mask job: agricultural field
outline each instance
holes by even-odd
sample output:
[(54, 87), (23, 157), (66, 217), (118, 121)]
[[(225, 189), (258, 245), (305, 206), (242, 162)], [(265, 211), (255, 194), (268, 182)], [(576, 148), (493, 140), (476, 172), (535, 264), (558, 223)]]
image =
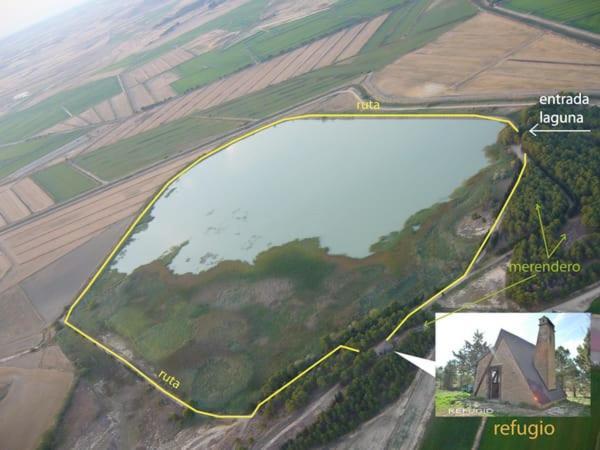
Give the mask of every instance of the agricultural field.
[[(402, 57), (373, 75), (365, 86), (374, 97), (386, 101), (404, 101), (420, 98), (436, 98), (445, 99), (454, 97), (473, 98), (488, 98), (500, 95), (531, 95), (549, 89), (553, 91), (596, 89), (600, 88), (595, 62), (600, 56), (598, 49), (510, 20), (486, 13), (480, 13), (475, 17), (459, 25), (427, 45)], [(486, 39), (487, 45), (483, 47), (479, 43)]]
[[(159, 187), (185, 165), (198, 156), (196, 152), (158, 168), (154, 171), (137, 176), (71, 204), (51, 211), (21, 226), (6, 230), (0, 231), (0, 238), (4, 249), (12, 255), (14, 263), (13, 270), (0, 281), (0, 287), (12, 286), (28, 278), (53, 262), (75, 250), (100, 234), (124, 220), (130, 219)], [(14, 208), (12, 204), (3, 200), (2, 204), (3, 208)], [(5, 215), (1, 210), (0, 215)]]
[(75, 169), (67, 163), (61, 163), (43, 169), (33, 174), (32, 177), (38, 185), (42, 187), (52, 198), (54, 202), (59, 203), (70, 199), (99, 185), (95, 180), (83, 174)]
[(206, 119), (193, 116), (172, 122), (162, 127), (151, 130), (75, 158), (74, 162), (104, 180), (113, 180), (133, 172), (154, 163), (175, 155), (183, 151), (199, 146), (208, 139), (223, 134), (244, 124), (242, 120), (228, 120)]
[[(429, 422), (427, 428), (420, 450), (471, 450), (475, 436), (481, 420), (480, 418), (476, 418), (466, 417), (457, 419), (455, 418), (436, 418), (434, 415)], [(458, 419), (460, 422), (460, 426), (456, 426)]]
[(8, 175), (45, 155), (78, 138), (83, 133), (79, 131), (66, 134), (54, 135), (32, 139), (24, 142), (0, 147), (0, 180)]
[(535, 15), (579, 28), (591, 31), (596, 33), (600, 33), (600, 5), (597, 1), (591, 0), (571, 0), (567, 1), (561, 0), (506, 0), (499, 3), (503, 6), (521, 12)]
[(91, 82), (79, 87), (58, 93), (24, 110), (0, 116), (0, 144), (13, 142), (30, 137), (65, 120), (69, 119), (69, 115), (65, 109), (72, 115), (78, 115), (90, 107), (120, 93), (121, 89), (116, 77), (110, 77)]
[[(315, 98), (339, 86), (356, 80), (374, 70), (380, 69), (391, 63), (400, 56), (419, 48), (443, 34), (454, 26), (454, 22), (447, 22), (442, 15), (438, 15), (438, 20), (432, 28), (421, 32), (407, 35), (396, 41), (384, 44), (369, 51), (363, 51), (352, 58), (351, 63), (343, 63), (321, 68), (269, 87), (257, 92), (247, 94), (243, 98), (230, 100), (221, 105), (216, 105), (207, 110), (207, 114), (219, 116), (250, 117), (262, 117), (267, 114), (272, 114), (290, 107), (311, 98)], [(463, 8), (466, 3), (460, 0), (456, 4), (458, 8)], [(435, 12), (436, 8), (430, 8), (431, 13)], [(421, 16), (426, 17), (430, 13), (426, 13)], [(365, 47), (369, 45), (369, 40)]]
[[(315, 97), (392, 62), (400, 56), (418, 48), (433, 40), (456, 25), (458, 18), (464, 20), (474, 13), (467, 0), (452, 0), (439, 5), (429, 5), (428, 1), (421, 0), (414, 3), (419, 12), (418, 17), (413, 17), (415, 24), (425, 20), (428, 25), (419, 27), (419, 31), (411, 31), (407, 28), (406, 34), (394, 34), (394, 38), (372, 44), (379, 30), (385, 27), (392, 16), (385, 13), (370, 20), (362, 22), (299, 48), (250, 67), (168, 102), (156, 109), (130, 118), (88, 148), (91, 151), (160, 126), (171, 121), (176, 120), (196, 111), (205, 111), (214, 117), (229, 117), (252, 118), (263, 117)], [(169, 72), (165, 72), (165, 76), (177, 76)], [(443, 14), (437, 12), (441, 7)]]
[(388, 9), (400, 4), (401, 0), (387, 0), (368, 5), (358, 0), (346, 0), (335, 4), (327, 10), (273, 28), (265, 31), (261, 31), (238, 43), (225, 48), (211, 51), (194, 58), (177, 67), (177, 71), (181, 78), (172, 84), (173, 88), (179, 93), (198, 88), (251, 65), (256, 61), (264, 61), (279, 55), (370, 18), (385, 13)]
[[(383, 15), (368, 22), (364, 22), (280, 56), (273, 58), (267, 62), (257, 64), (223, 80), (217, 81), (172, 101), (157, 110), (140, 117), (133, 117), (121, 124), (104, 138), (97, 141), (89, 149), (96, 149), (122, 139), (184, 117), (194, 112), (211, 108), (235, 98), (244, 97), (252, 93), (300, 76), (305, 73), (317, 70), (325, 66), (346, 60), (356, 55), (360, 49), (387, 16)], [(144, 86), (139, 84), (135, 88)]]
[(45, 192), (30, 178), (22, 178), (18, 181), (0, 186), (0, 227), (6, 224), (18, 221), (38, 212), (48, 208), (54, 204), (52, 198)]
[(236, 32), (251, 28), (259, 23), (269, 0), (251, 0), (249, 1), (239, 1), (229, 2), (226, 12), (175, 38), (169, 40), (165, 43), (150, 50), (133, 54), (110, 66), (105, 70), (111, 70), (117, 68), (133, 68), (148, 62), (161, 56), (175, 48), (182, 47), (191, 42), (202, 35), (215, 30), (225, 30), (231, 32)]

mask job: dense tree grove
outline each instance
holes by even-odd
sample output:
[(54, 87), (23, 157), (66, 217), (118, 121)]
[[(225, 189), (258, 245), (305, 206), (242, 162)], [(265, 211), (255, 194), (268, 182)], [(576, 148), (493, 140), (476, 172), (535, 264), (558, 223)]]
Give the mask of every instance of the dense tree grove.
[[(364, 368), (358, 371), (352, 379), (345, 390), (339, 393), (331, 407), (320, 415), (314, 423), (306, 428), (293, 439), (287, 442), (282, 448), (286, 450), (295, 450), (306, 449), (327, 444), (339, 438), (374, 416), (385, 406), (397, 398), (408, 387), (414, 376), (416, 368), (393, 353), (388, 353), (378, 358), (372, 350), (365, 355)], [(422, 332), (412, 332), (402, 343), (403, 351), (413, 354), (424, 354), (433, 346), (433, 330), (430, 328)]]
[[(361, 350), (358, 354), (347, 351), (341, 351), (300, 379), (268, 403), (263, 410), (265, 414), (273, 414), (285, 405), (286, 410), (291, 411), (306, 404), (310, 399), (309, 394), (316, 389), (329, 387), (337, 383), (347, 385), (356, 377), (367, 372), (372, 364), (374, 353), (371, 349), (376, 345), (382, 342), (391, 330), (423, 299), (419, 296), (406, 305), (396, 301), (382, 310), (374, 309), (362, 319), (353, 321), (346, 329), (338, 333), (325, 336), (322, 340), (319, 356), (328, 352), (341, 343)], [(315, 356), (291, 365), (273, 375), (263, 387), (262, 392), (264, 396), (268, 395), (315, 362), (319, 358)], [(432, 317), (429, 313), (418, 313), (407, 321), (399, 333), (400, 335), (412, 327), (419, 326)], [(402, 349), (410, 352), (402, 343)]]
[[(503, 221), (500, 238), (495, 239), (498, 254), (513, 247), (512, 263), (545, 263), (555, 261), (581, 264), (581, 271), (577, 273), (539, 273), (535, 280), (512, 289), (507, 293), (522, 305), (530, 305), (566, 295), (600, 278), (600, 136), (597, 130), (600, 123), (600, 107), (542, 106), (545, 114), (567, 113), (574, 114), (583, 113), (585, 124), (571, 124), (569, 128), (591, 128), (592, 133), (540, 133), (535, 137), (526, 131), (539, 121), (540, 105), (522, 111), (518, 125), (522, 135), (522, 148), (529, 156), (529, 166), (517, 193), (512, 200)], [(555, 254), (548, 258), (541, 233), (536, 207), (539, 203), (548, 244), (551, 249), (559, 242), (562, 233), (567, 233), (567, 241), (559, 247)], [(507, 285), (527, 277), (530, 273), (508, 272)], [(499, 138), (512, 145), (510, 134), (504, 133)]]
[[(567, 128), (592, 129), (591, 133), (544, 133), (534, 137), (528, 133), (523, 136), (523, 148), (549, 175), (566, 190), (575, 201), (582, 216), (582, 222), (591, 228), (599, 229), (600, 223), (600, 108), (596, 107), (551, 106), (544, 106), (543, 111), (550, 114), (582, 114), (584, 118), (584, 124), (569, 124)], [(528, 129), (537, 122), (539, 114), (539, 108), (526, 109), (522, 114), (521, 121), (523, 129)]]

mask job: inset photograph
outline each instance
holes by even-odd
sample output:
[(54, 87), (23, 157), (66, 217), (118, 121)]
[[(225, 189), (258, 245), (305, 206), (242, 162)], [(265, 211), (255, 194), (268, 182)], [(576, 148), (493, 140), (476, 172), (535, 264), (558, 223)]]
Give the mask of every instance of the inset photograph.
[(591, 392), (590, 313), (470, 313), (442, 314), (436, 315), (436, 417), (496, 416), (551, 416), (568, 417), (589, 416), (591, 407)]

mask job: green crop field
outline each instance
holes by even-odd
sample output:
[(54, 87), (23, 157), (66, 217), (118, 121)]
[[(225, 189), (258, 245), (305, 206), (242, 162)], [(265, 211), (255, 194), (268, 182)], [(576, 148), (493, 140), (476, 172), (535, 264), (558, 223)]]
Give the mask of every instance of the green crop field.
[(32, 177), (38, 185), (40, 185), (57, 203), (65, 201), (91, 189), (99, 185), (96, 181), (78, 171), (66, 163), (61, 163), (56, 165), (51, 166), (33, 174)]
[(132, 68), (143, 64), (151, 60), (159, 57), (163, 54), (171, 50), (179, 47), (193, 40), (203, 34), (213, 30), (220, 29), (233, 32), (246, 30), (258, 24), (268, 4), (268, 0), (252, 0), (247, 3), (231, 11), (177, 37), (151, 50), (134, 54), (106, 68), (105, 70), (110, 70), (118, 68)]
[(78, 114), (95, 105), (121, 92), (120, 86), (116, 77), (110, 77), (91, 82), (77, 88), (64, 91), (54, 95), (27, 109), (9, 114), (0, 118), (0, 144), (14, 142), (31, 136), (69, 118), (63, 107), (67, 109), (73, 114)]
[[(453, 0), (443, 4), (443, 10), (448, 14), (440, 14), (438, 10), (441, 6), (435, 7), (420, 15), (420, 20), (426, 21), (428, 27), (421, 26), (419, 31), (411, 31), (405, 35), (396, 31), (390, 25), (384, 35), (377, 37), (376, 43), (371, 45), (369, 50), (361, 52), (350, 64), (344, 64), (322, 68), (226, 103), (209, 110), (209, 114), (216, 116), (251, 117), (260, 118), (294, 106), (309, 99), (323, 94), (360, 76), (381, 68), (407, 53), (421, 47), (452, 28), (459, 19), (464, 20), (474, 14), (474, 10), (466, 0)], [(421, 1), (415, 3), (419, 12), (428, 2)], [(420, 21), (413, 21), (413, 27)], [(403, 30), (408, 30), (407, 24)], [(376, 33), (371, 39), (376, 39)]]
[(598, 33), (600, 33), (600, 2), (593, 0), (509, 0), (501, 3), (502, 5), (519, 12), (530, 13), (545, 18), (576, 27)]
[[(428, 424), (420, 450), (471, 450), (473, 441), (481, 420), (480, 418), (442, 418), (432, 417)], [(460, 422), (460, 426), (457, 426), (457, 422)]]
[(198, 145), (210, 137), (219, 135), (243, 125), (243, 121), (204, 119), (192, 115), (107, 146), (90, 153), (77, 157), (74, 162), (105, 180), (113, 180), (131, 173), (144, 167), (190, 148)]
[(16, 144), (8, 145), (0, 148), (0, 179), (10, 174), (16, 170), (55, 150), (80, 136), (83, 132), (73, 132), (67, 134), (53, 135), (45, 137), (34, 139)]
[(198, 56), (178, 66), (177, 70), (182, 78), (172, 83), (172, 87), (179, 93), (202, 86), (250, 65), (254, 62), (253, 56), (259, 60), (264, 61), (364, 20), (381, 14), (387, 10), (402, 4), (407, 0), (381, 0), (375, 3), (369, 3), (359, 0), (341, 0), (333, 5), (330, 9), (258, 33), (236, 44), (224, 49), (217, 49)]

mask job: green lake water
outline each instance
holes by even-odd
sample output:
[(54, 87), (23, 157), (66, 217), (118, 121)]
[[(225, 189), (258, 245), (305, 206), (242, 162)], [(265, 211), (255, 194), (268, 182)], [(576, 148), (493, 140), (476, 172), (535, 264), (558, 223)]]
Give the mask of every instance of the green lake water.
[(176, 273), (197, 273), (212, 267), (224, 260), (253, 261), (257, 254), (271, 247), (299, 239), (317, 237), (330, 254), (342, 254), (357, 258), (369, 256), (371, 245), (381, 237), (401, 229), (408, 218), (418, 211), (444, 200), (467, 179), (487, 164), (484, 147), (494, 143), (502, 124), (483, 120), (403, 119), (364, 119), (360, 120), (303, 120), (284, 123), (239, 142), (201, 163), (172, 185), (151, 209), (152, 220), (137, 228), (113, 264), (113, 268), (126, 273), (161, 256), (174, 247), (186, 242), (171, 263), (170, 268)]

